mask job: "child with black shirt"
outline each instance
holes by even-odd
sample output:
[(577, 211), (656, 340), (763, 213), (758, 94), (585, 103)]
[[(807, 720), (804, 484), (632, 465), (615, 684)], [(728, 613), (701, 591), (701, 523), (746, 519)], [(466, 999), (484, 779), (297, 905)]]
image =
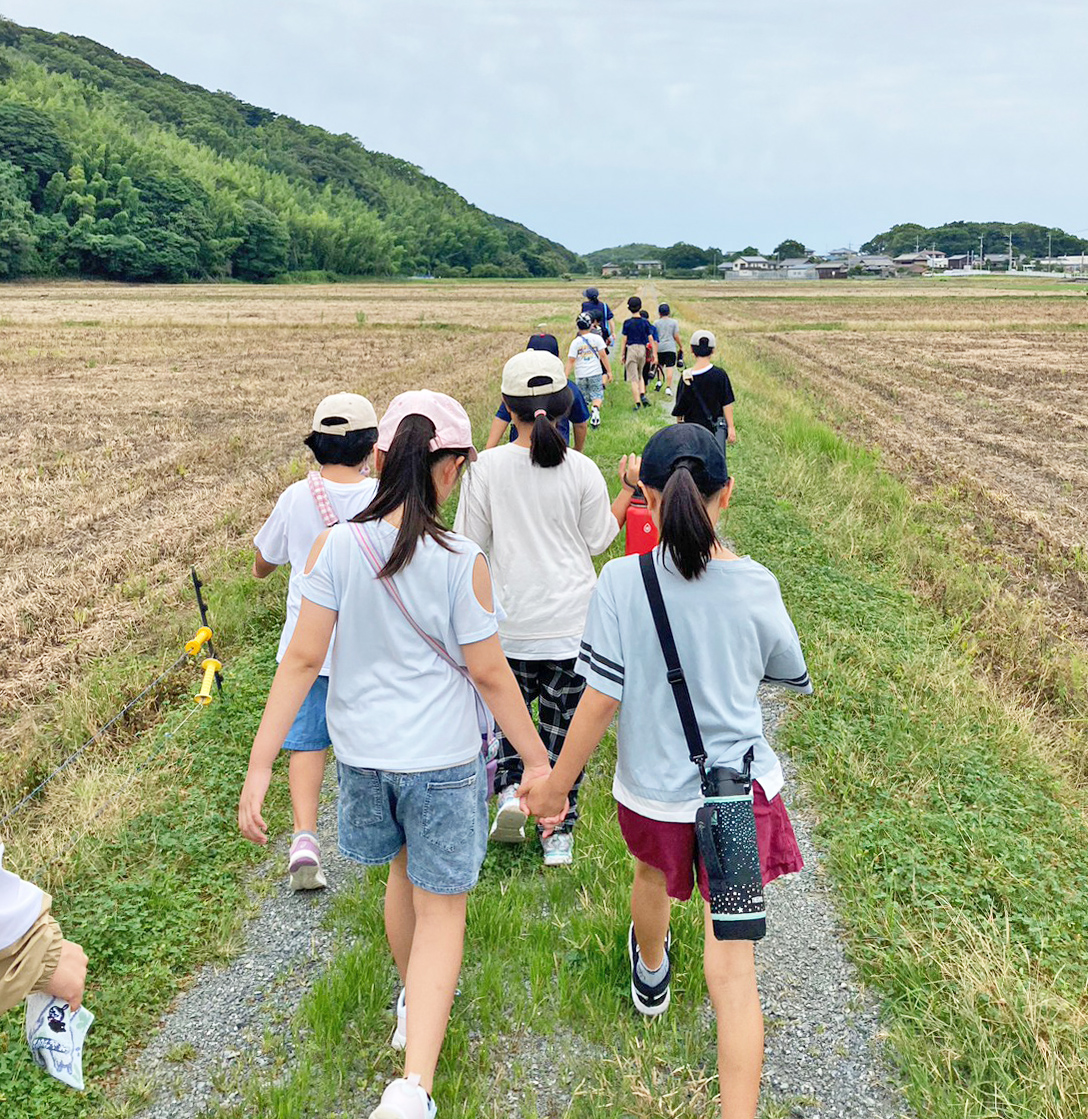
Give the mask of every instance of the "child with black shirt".
[(706, 427), (712, 434), (716, 433), (719, 419), (725, 418), (727, 443), (736, 443), (736, 435), (733, 414), (734, 395), (728, 374), (710, 361), (716, 346), (715, 336), (708, 330), (696, 330), (692, 336), (691, 351), (695, 358), (694, 365), (682, 372), (672, 413), (681, 422), (694, 422)]

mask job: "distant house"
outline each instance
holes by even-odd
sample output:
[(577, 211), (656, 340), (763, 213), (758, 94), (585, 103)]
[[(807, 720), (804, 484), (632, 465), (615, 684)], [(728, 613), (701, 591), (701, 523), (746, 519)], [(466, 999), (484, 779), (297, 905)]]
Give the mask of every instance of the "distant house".
[(910, 268), (915, 271), (919, 265), (924, 269), (943, 269), (947, 267), (947, 256), (942, 250), (929, 249), (908, 253), (903, 253), (893, 259), (897, 268)]
[(601, 266), (601, 277), (613, 277), (622, 275), (622, 266), (612, 263), (607, 263)]
[(847, 261), (854, 255), (850, 249), (844, 248), (828, 251), (826, 256), (829, 261)]
[(741, 256), (732, 262), (734, 270), (741, 271), (747, 270), (752, 271), (765, 271), (773, 268), (774, 264), (770, 261), (762, 256)]
[(637, 261), (632, 262), (638, 273), (643, 274), (652, 275), (655, 271), (661, 273), (663, 270), (662, 262), (658, 260), (649, 260)]
[(791, 263), (783, 269), (788, 280), (819, 280), (819, 276), (816, 265), (803, 261)]
[(843, 279), (847, 278), (848, 269), (845, 261), (829, 261), (825, 262), (820, 262), (814, 265), (818, 279), (822, 280), (835, 279)]
[(948, 270), (963, 270), (971, 266), (971, 257), (968, 252), (967, 254), (954, 254), (947, 257), (946, 266)]
[(867, 274), (886, 276), (892, 275), (896, 270), (895, 262), (889, 257), (885, 255), (859, 255), (857, 265)]
[(785, 270), (810, 267), (807, 258), (786, 258), (777, 262), (777, 268)]

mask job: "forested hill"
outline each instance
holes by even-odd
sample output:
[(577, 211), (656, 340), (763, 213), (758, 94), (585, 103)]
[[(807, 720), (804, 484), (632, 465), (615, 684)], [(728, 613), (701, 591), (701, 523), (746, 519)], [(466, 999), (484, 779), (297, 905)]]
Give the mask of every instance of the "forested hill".
[(404, 274), (538, 276), (582, 269), (574, 253), (518, 224), (485, 213), (411, 163), (367, 150), (357, 141), (180, 81), (87, 39), (22, 27), (0, 17), (0, 277), (71, 275), (162, 281), (228, 277), (262, 281), (284, 273), (321, 272), (345, 276)]
[(881, 253), (895, 256), (903, 253), (932, 248), (951, 254), (981, 251), (986, 254), (1008, 253), (1010, 235), (1014, 254), (1034, 258), (1050, 255), (1080, 254), (1088, 251), (1088, 241), (1057, 228), (1028, 223), (953, 221), (937, 227), (927, 227), (914, 223), (898, 224), (861, 245), (862, 253)]

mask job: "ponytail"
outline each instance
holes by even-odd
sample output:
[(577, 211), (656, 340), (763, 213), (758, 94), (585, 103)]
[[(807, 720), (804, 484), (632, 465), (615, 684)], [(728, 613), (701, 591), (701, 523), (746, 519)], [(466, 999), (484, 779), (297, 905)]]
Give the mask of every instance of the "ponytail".
[(449, 456), (468, 455), (468, 450), (447, 449), (431, 452), (430, 445), (436, 434), (435, 424), (422, 414), (409, 414), (401, 420), (386, 454), (376, 495), (366, 508), (352, 520), (362, 523), (379, 520), (400, 508), (401, 522), (390, 557), (379, 573), (380, 578), (392, 577), (409, 563), (421, 538), (428, 536), (446, 550), (451, 551), (447, 531), (438, 519), (438, 497), (432, 472), (438, 462)]
[(532, 464), (544, 468), (556, 467), (562, 462), (567, 451), (567, 444), (557, 429), (556, 421), (568, 415), (573, 403), (573, 392), (567, 384), (558, 391), (545, 396), (529, 397), (514, 397), (504, 394), (503, 398), (510, 411), (522, 424), (531, 425), (530, 440), (530, 460)]
[(703, 464), (695, 458), (681, 458), (675, 462), (662, 493), (660, 512), (660, 539), (680, 574), (687, 580), (698, 578), (706, 569), (717, 541), (715, 527), (707, 513), (706, 500), (718, 487), (711, 487), (710, 492), (704, 493), (700, 481), (709, 485)]

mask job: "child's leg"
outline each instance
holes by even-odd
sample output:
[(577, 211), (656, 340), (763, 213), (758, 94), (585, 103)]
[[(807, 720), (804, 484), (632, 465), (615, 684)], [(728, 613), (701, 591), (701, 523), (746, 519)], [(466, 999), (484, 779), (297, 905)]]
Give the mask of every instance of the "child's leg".
[(462, 962), (467, 901), (467, 894), (444, 895), (430, 893), (412, 885), (415, 921), (406, 978), (407, 1034), (404, 1076), (418, 1074), (422, 1085), (428, 1093), (432, 1092), (435, 1069), (445, 1034)]
[(293, 816), (293, 829), (295, 833), (304, 832), (316, 833), (320, 793), (324, 776), (327, 750), (290, 750), (289, 771), (289, 785)]
[[(576, 659), (550, 662), (530, 662), (536, 670), (534, 674), (537, 682), (539, 733), (553, 765), (559, 758), (568, 729), (585, 687), (585, 680), (575, 671)], [(571, 830), (577, 819), (577, 797), (583, 774), (579, 775), (568, 796), (570, 810), (561, 830)]]
[(635, 858), (635, 869), (631, 897), (631, 914), (640, 956), (645, 967), (652, 972), (660, 968), (664, 959), (665, 941), (670, 921), (671, 903), (666, 890), (666, 877), (663, 872)]
[[(520, 757), (500, 731), (498, 738), (497, 769), (494, 789), (499, 792), (511, 785), (516, 785), (520, 783), (524, 767)], [(534, 666), (534, 662), (516, 660), (508, 658), (508, 662), (518, 684), (527, 708), (531, 711), (533, 701), (537, 698), (538, 685)]]
[(714, 936), (709, 904), (704, 902), (705, 917), (704, 970), (709, 993), (717, 1018), (719, 1086), (722, 1104), (721, 1119), (754, 1119), (757, 1109), (764, 1048), (764, 1029), (754, 964), (754, 944), (749, 941), (718, 941)]
[(384, 919), (386, 935), (402, 985), (405, 986), (415, 928), (415, 910), (413, 900), (413, 888), (407, 876), (407, 847), (403, 847), (390, 864), (384, 901)]

